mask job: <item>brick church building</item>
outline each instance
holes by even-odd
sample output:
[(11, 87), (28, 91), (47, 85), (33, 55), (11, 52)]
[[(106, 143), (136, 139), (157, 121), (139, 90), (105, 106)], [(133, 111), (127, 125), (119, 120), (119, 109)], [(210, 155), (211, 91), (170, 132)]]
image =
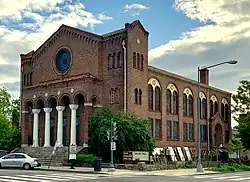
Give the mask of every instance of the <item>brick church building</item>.
[[(161, 148), (183, 146), (197, 148), (197, 82), (181, 76), (148, 65), (148, 33), (138, 19), (131, 23), (126, 23), (124, 28), (106, 34), (100, 35), (63, 25), (46, 40), (37, 50), (21, 55), (21, 108), (22, 146), (43, 147), (54, 146), (56, 141), (59, 146), (67, 146), (72, 143), (81, 146), (87, 142), (88, 136), (88, 117), (100, 107), (108, 107), (115, 111), (123, 110), (149, 119), (149, 126), (156, 141), (156, 145)], [(231, 114), (230, 110), (231, 100), (231, 93), (209, 86), (209, 71), (201, 71), (201, 92), (200, 96), (201, 102), (201, 146), (204, 151), (212, 146), (227, 145), (231, 136)]]

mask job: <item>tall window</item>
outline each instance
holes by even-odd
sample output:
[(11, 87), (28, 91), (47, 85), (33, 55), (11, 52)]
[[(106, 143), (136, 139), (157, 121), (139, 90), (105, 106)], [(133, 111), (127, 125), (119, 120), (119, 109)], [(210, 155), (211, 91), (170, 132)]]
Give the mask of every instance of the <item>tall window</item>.
[(176, 121), (167, 120), (167, 140), (179, 140), (179, 123), (180, 122)]
[(115, 103), (115, 92), (113, 88), (110, 90), (110, 103), (113, 104)]
[(172, 140), (173, 133), (171, 132), (173, 131), (172, 128), (172, 121), (171, 120), (167, 120), (167, 140)]
[(138, 93), (139, 97), (138, 100), (139, 98), (139, 104), (142, 104), (142, 91), (143, 90), (139, 89), (139, 95)]
[(138, 104), (138, 91), (137, 87), (134, 91), (135, 95), (135, 103)]
[(214, 116), (218, 111), (218, 102), (216, 100), (214, 103)]
[(207, 133), (208, 135), (207, 130), (207, 125), (200, 125), (201, 129), (200, 128), (201, 134), (201, 141), (206, 142), (207, 140)]
[(152, 112), (153, 108), (153, 89), (152, 85), (149, 84), (148, 87), (148, 106), (149, 110), (151, 110)]
[(141, 65), (140, 60), (140, 55), (141, 54), (137, 53), (137, 67), (139, 70)]
[(174, 91), (173, 94), (173, 114), (178, 114), (178, 95), (176, 91)]
[(155, 89), (155, 110), (157, 111), (161, 111), (161, 91), (159, 87), (157, 86)]
[(188, 97), (188, 116), (193, 116), (193, 97), (194, 96), (190, 95)]
[(184, 141), (193, 141), (194, 139), (194, 124), (192, 123), (183, 123), (183, 137)]
[(210, 117), (213, 117), (214, 113), (214, 105), (212, 100), (210, 100)]
[(133, 66), (135, 69), (137, 64), (136, 63), (136, 54), (137, 53), (133, 52)]
[(166, 95), (166, 105), (167, 113), (171, 113), (171, 91), (168, 89), (167, 88)]
[(206, 99), (203, 99), (201, 104), (202, 106), (202, 112), (201, 117), (205, 119), (207, 116), (207, 103)]
[(224, 103), (221, 103), (221, 115), (224, 120), (225, 120), (225, 110)]
[(110, 104), (118, 104), (120, 99), (120, 90), (117, 88), (113, 89), (115, 88), (111, 88), (109, 94), (111, 95), (109, 97), (111, 98), (109, 99), (110, 101), (109, 100)]
[(187, 96), (184, 92), (183, 97), (183, 116), (187, 116), (188, 111), (187, 108)]
[(154, 136), (153, 132), (154, 134), (154, 122), (153, 118), (148, 118), (149, 120), (149, 129), (151, 132), (152, 136)]
[(155, 138), (157, 139), (161, 139), (162, 137), (162, 121), (159, 119), (155, 119)]
[(115, 59), (116, 57), (116, 52), (114, 52), (112, 58), (112, 67), (115, 68), (117, 67)]
[(121, 56), (121, 52), (119, 51), (117, 55), (117, 67), (122, 67)]
[(143, 70), (144, 60), (144, 58), (142, 54), (141, 55), (141, 70)]
[(228, 104), (225, 104), (225, 121), (228, 122), (229, 122), (229, 115), (230, 113)]
[(112, 55), (110, 54), (108, 54), (108, 69), (112, 69), (112, 64), (113, 66), (112, 61)]

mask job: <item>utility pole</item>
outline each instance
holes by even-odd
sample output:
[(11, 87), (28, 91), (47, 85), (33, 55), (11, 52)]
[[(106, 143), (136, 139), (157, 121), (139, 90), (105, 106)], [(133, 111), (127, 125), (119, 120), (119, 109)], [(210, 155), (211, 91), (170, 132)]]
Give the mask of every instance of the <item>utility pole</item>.
[(115, 123), (113, 123), (113, 118), (111, 121), (111, 127), (110, 136), (108, 136), (108, 139), (110, 139), (111, 154), (110, 167), (108, 171), (110, 172), (114, 172), (115, 171), (113, 159), (113, 151), (116, 150), (116, 142), (113, 141), (116, 140), (117, 140), (117, 132), (116, 134), (117, 130), (116, 132), (117, 128), (117, 124)]

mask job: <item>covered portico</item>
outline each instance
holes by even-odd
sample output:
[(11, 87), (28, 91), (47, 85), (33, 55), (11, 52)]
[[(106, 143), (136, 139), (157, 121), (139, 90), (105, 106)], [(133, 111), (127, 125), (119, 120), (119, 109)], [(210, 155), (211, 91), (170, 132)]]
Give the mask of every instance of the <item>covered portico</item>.
[(52, 95), (44, 98), (40, 97), (36, 99), (30, 99), (25, 102), (25, 109), (22, 113), (23, 120), (22, 124), (25, 129), (21, 135), (25, 135), (24, 139), (21, 143), (34, 147), (50, 147), (56, 145), (60, 147), (71, 145), (83, 146), (87, 142), (88, 138), (88, 119), (91, 114), (96, 110), (94, 109), (101, 107), (98, 100), (97, 96), (93, 96), (87, 101), (85, 93), (79, 92), (73, 95), (67, 94), (60, 95), (60, 97)]

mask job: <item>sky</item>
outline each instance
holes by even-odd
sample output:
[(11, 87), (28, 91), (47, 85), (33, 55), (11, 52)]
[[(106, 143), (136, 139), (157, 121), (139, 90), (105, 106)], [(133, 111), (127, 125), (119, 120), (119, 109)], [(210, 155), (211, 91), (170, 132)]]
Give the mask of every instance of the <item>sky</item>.
[(64, 24), (99, 34), (103, 34), (118, 29), (123, 28), (125, 23), (140, 20), (144, 27), (150, 33), (149, 38), (149, 64), (168, 71), (193, 79), (197, 79), (197, 66), (208, 66), (217, 63), (233, 59), (239, 62), (235, 65), (223, 65), (210, 70), (210, 85), (235, 93), (239, 85), (239, 81), (245, 79), (250, 79), (250, 63), (249, 59), (250, 41), (250, 0), (139, 0), (41, 0), (0, 0), (0, 86), (5, 86), (12, 94), (15, 97), (19, 95), (20, 61), (20, 54), (35, 50), (55, 31), (59, 28), (61, 24)]

